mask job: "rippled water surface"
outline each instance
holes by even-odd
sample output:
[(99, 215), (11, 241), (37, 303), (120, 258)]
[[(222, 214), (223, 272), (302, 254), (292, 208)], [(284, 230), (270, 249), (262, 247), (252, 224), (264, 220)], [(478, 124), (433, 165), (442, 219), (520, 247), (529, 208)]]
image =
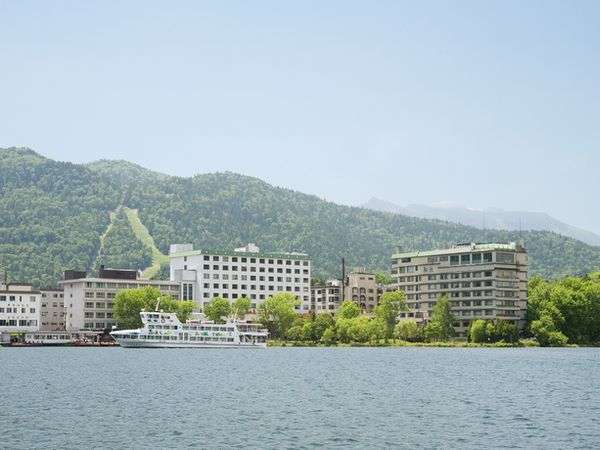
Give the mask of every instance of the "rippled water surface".
[(333, 448), (596, 448), (600, 447), (600, 349), (492, 349), (342, 348), (212, 349), (30, 348), (0, 348), (0, 448), (153, 448), (176, 447)]

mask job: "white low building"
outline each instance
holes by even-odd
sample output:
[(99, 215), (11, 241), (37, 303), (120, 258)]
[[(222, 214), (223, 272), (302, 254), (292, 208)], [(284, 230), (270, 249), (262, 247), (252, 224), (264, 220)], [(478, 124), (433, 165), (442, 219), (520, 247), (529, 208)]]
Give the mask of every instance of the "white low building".
[(1, 340), (5, 342), (10, 340), (11, 334), (16, 334), (39, 331), (41, 322), (41, 292), (33, 289), (31, 285), (23, 284), (0, 284), (0, 330)]

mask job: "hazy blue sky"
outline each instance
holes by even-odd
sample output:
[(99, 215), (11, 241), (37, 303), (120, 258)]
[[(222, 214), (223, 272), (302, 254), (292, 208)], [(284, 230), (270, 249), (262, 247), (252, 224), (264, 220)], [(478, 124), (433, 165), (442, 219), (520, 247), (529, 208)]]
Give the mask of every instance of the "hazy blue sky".
[(412, 2), (392, 1), (212, 2), (0, 1), (0, 146), (27, 146), (55, 159), (82, 162), (105, 158), (123, 158), (166, 173), (179, 175), (228, 170), (256, 176), (273, 183), (349, 204), (360, 204), (373, 195), (401, 204), (452, 201), (472, 206), (544, 211), (570, 223), (600, 232), (599, 182), (600, 162), (600, 1), (497, 1)]

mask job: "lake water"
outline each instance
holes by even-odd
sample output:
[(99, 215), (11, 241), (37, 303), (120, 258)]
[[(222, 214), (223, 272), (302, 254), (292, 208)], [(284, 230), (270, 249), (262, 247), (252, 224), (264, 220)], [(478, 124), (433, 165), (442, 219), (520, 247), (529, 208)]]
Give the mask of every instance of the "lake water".
[(198, 349), (41, 348), (0, 348), (0, 448), (163, 448), (167, 447), (338, 448), (600, 448), (600, 349), (293, 348), (204, 350)]

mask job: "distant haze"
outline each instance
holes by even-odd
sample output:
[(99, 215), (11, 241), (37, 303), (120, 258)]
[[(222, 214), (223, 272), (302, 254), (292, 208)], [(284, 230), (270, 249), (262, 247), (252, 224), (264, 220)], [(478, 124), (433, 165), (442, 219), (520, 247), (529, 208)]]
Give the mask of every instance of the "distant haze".
[(489, 208), (485, 210), (480, 210), (449, 202), (441, 202), (431, 205), (421, 205), (415, 204), (404, 206), (400, 206), (388, 201), (375, 198), (371, 198), (363, 207), (379, 211), (389, 212), (428, 219), (436, 219), (468, 225), (484, 229), (513, 230), (546, 230), (551, 231), (578, 239), (591, 245), (600, 245), (600, 236), (593, 233), (562, 222), (544, 213), (524, 211), (507, 211), (497, 208)]
[(421, 2), (277, 1), (243, 2), (201, 1), (53, 2), (24, 0), (0, 2), (0, 147), (27, 146), (57, 160), (87, 162), (102, 159), (125, 159), (157, 171), (183, 176), (227, 170), (259, 177), (269, 182), (350, 205), (362, 204), (373, 196), (401, 204), (428, 204), (447, 199), (481, 208), (491, 204), (509, 211), (542, 211), (565, 223), (600, 233), (599, 183), (600, 155), (600, 1), (489, 1)]

